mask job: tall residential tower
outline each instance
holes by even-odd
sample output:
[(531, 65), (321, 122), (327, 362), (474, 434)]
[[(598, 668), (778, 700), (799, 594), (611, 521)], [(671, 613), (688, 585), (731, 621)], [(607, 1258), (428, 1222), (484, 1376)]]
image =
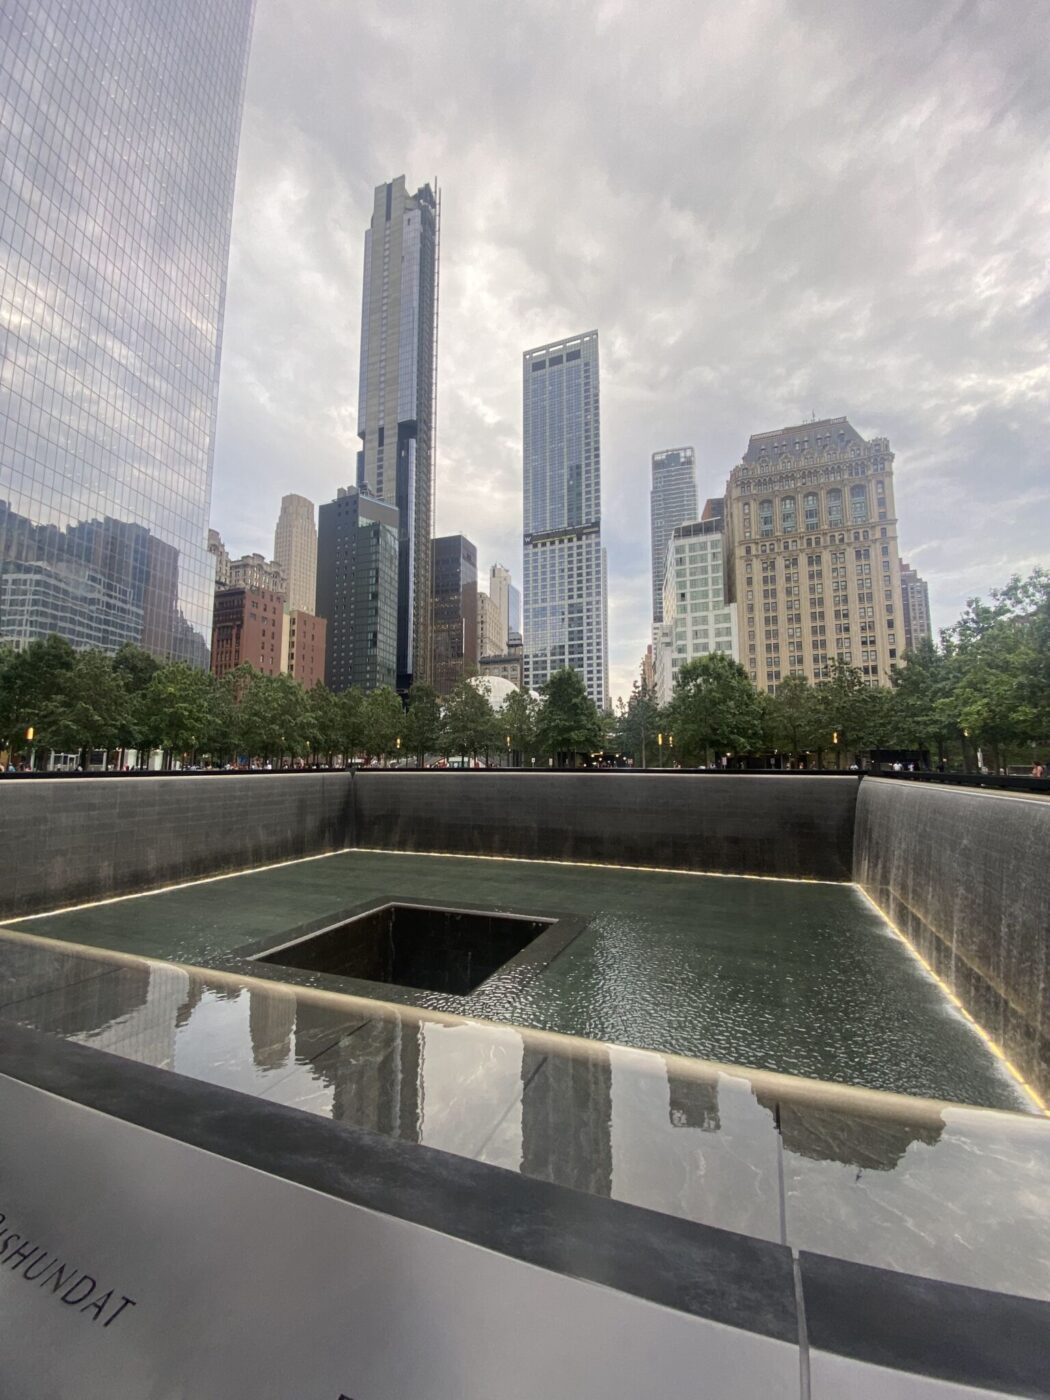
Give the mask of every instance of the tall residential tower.
[(110, 0), (6, 0), (0, 12), (0, 143), (5, 161), (0, 197), (0, 342), (4, 346), (0, 396), (0, 642), (20, 646), (57, 632), (78, 648), (139, 644), (159, 656), (208, 665), (216, 565), (207, 548), (218, 382), (235, 175), (253, 0), (173, 0), (152, 4)]
[(652, 604), (652, 620), (655, 625), (663, 621), (663, 595), (668, 543), (676, 527), (698, 519), (698, 505), (695, 478), (695, 455), (692, 446), (656, 452), (652, 455), (650, 505)]
[(376, 188), (372, 220), (365, 237), (358, 424), (362, 447), (358, 455), (357, 484), (373, 497), (397, 507), (399, 519), (397, 685), (403, 691), (415, 680), (429, 680), (431, 664), (430, 613), (434, 408), (436, 359), (439, 204), (429, 184), (408, 195), (404, 175)]
[(601, 536), (601, 479), (598, 333), (594, 331), (523, 353), (524, 437), (524, 564), (523, 587), (524, 672), (526, 688), (539, 688), (559, 669), (568, 666), (580, 673), (590, 696), (601, 709), (608, 703), (606, 561)]

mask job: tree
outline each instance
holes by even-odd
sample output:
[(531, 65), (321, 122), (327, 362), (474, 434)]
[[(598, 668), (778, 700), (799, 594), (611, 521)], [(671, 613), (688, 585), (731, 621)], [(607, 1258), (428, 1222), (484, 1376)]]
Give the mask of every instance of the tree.
[(762, 730), (762, 706), (756, 691), (743, 667), (724, 653), (717, 652), (688, 662), (680, 669), (668, 716), (677, 754), (684, 763), (707, 763), (711, 750), (724, 753), (745, 753), (760, 746)]
[(444, 730), (445, 742), (449, 751), (476, 757), (479, 752), (488, 750), (498, 744), (497, 721), (489, 700), (490, 688), (488, 684), (476, 685), (467, 678), (457, 684), (446, 700), (444, 715)]
[(61, 675), (57, 688), (46, 704), (40, 721), (38, 742), (54, 751), (75, 752), (86, 767), (83, 752), (97, 749), (105, 751), (117, 746), (121, 736), (129, 727), (131, 706), (122, 673), (116, 671), (110, 658), (100, 650), (88, 650), (77, 654), (73, 668)]
[(364, 704), (365, 698), (360, 688), (352, 687), (347, 690), (337, 694), (337, 722), (338, 738), (337, 747), (345, 756), (348, 763), (362, 746), (364, 739)]
[(843, 755), (855, 759), (861, 750), (879, 745), (888, 735), (890, 712), (885, 692), (866, 683), (860, 670), (837, 658), (829, 663), (830, 677), (818, 685), (817, 690), (825, 742), (830, 739), (836, 755), (836, 767), (841, 768)]
[(442, 716), (440, 698), (434, 688), (422, 682), (415, 682), (408, 691), (408, 706), (405, 718), (404, 737), (406, 748), (417, 756), (418, 768), (424, 768), (427, 753), (437, 751), (442, 733)]
[(566, 667), (554, 672), (543, 688), (543, 701), (538, 720), (537, 733), (540, 747), (554, 758), (559, 766), (576, 766), (576, 755), (581, 752), (589, 753), (602, 745), (604, 735), (603, 727), (597, 707), (586, 691), (582, 677), (574, 669)]
[(957, 725), (953, 723), (952, 682), (949, 660), (935, 648), (932, 639), (924, 638), (891, 671), (891, 717), (893, 734), (897, 746), (912, 749), (936, 749), (940, 760), (945, 757), (946, 744), (957, 730)]
[(75, 666), (77, 654), (67, 640), (53, 633), (45, 639), (32, 641), (24, 650), (16, 652), (7, 651), (0, 672), (0, 739), (5, 740), (12, 752), (23, 752), (37, 743), (36, 737), (31, 741), (25, 738), (27, 730), (39, 726), (49, 707)]
[(165, 757), (165, 767), (169, 767), (174, 753), (193, 753), (213, 737), (213, 719), (215, 700), (211, 675), (184, 662), (175, 662), (160, 668), (152, 677), (138, 699), (136, 725), (145, 747), (163, 749)]
[(342, 734), (342, 719), (339, 697), (327, 688), (322, 681), (318, 681), (307, 694), (306, 735), (310, 751), (315, 754), (324, 754), (330, 765), (336, 751), (341, 748)]
[(279, 760), (284, 755), (300, 755), (307, 750), (310, 734), (310, 710), (305, 691), (293, 678), (285, 674), (275, 676), (255, 673), (241, 697), (236, 713), (237, 728), (242, 748), (249, 754)]
[(397, 739), (403, 734), (405, 719), (404, 709), (397, 693), (391, 687), (380, 687), (365, 696), (362, 708), (362, 745), (366, 753), (384, 760), (397, 751)]
[(764, 697), (765, 736), (772, 747), (799, 756), (812, 750), (821, 751), (826, 743), (818, 694), (805, 676), (789, 675), (777, 683), (775, 693)]
[(532, 694), (517, 688), (507, 696), (499, 716), (499, 722), (510, 741), (509, 747), (511, 760), (520, 766), (533, 754), (537, 741), (538, 702)]
[(657, 736), (667, 725), (653, 690), (636, 679), (626, 705), (622, 700), (618, 701), (616, 715), (612, 727), (613, 743), (619, 752), (631, 756), (639, 766), (645, 767), (652, 758), (657, 748)]

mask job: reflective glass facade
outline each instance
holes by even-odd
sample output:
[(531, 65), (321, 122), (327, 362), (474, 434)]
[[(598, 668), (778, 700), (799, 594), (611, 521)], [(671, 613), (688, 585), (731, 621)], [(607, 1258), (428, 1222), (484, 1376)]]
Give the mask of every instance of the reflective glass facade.
[(232, 201), (254, 0), (2, 0), (0, 21), (0, 641), (20, 645), (58, 631), (78, 647), (114, 649), (131, 640), (159, 655), (208, 664), (215, 559), (207, 552), (208, 517)]
[(539, 690), (556, 670), (569, 666), (582, 675), (589, 696), (603, 709), (608, 702), (606, 558), (601, 539), (601, 502), (599, 361), (597, 332), (590, 333), (528, 351), (523, 355), (524, 473), (523, 609), (525, 687)]

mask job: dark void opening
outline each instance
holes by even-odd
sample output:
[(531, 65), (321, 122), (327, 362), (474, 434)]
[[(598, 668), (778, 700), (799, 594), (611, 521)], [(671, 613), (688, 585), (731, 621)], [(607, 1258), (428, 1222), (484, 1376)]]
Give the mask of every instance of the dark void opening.
[(368, 912), (260, 956), (254, 960), (306, 971), (459, 995), (470, 993), (553, 924), (552, 920), (393, 903)]

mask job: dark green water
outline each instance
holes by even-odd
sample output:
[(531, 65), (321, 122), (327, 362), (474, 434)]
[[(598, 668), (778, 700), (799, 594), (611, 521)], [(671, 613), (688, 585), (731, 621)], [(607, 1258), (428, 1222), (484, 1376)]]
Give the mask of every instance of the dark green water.
[(898, 1092), (1005, 1108), (1024, 1107), (1020, 1093), (982, 1042), (863, 897), (853, 887), (442, 857), (353, 852), (16, 923), (27, 932), (207, 966), (248, 943), (371, 900), (404, 898), (584, 918), (587, 926), (549, 966), (504, 970), (466, 997), (419, 992), (402, 996), (414, 1004), (630, 1045)]

